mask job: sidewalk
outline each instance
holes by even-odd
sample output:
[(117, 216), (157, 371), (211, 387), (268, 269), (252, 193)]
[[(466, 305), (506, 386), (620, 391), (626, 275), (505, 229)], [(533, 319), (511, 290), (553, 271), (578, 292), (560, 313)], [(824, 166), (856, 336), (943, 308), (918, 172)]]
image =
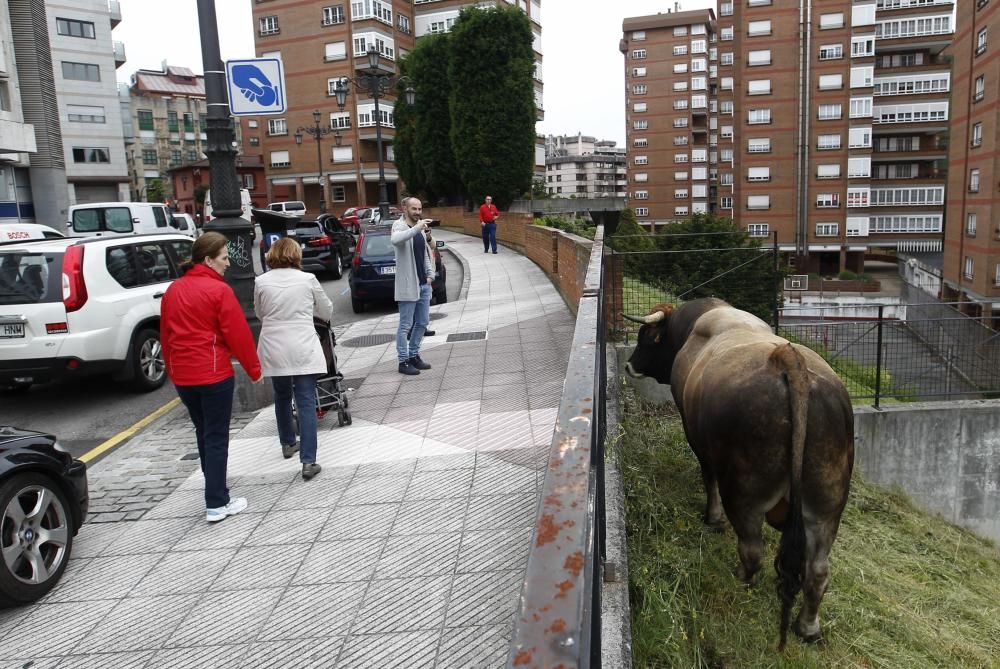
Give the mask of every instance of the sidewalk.
[[(248, 497), (248, 510), (215, 526), (205, 523), (201, 474), (197, 471), (137, 520), (87, 524), (78, 535), (71, 564), (59, 586), (39, 605), (0, 613), (0, 668), (109, 667), (121, 668), (392, 667), (503, 667), (572, 339), (573, 318), (553, 285), (531, 261), (505, 248), (498, 255), (482, 254), (480, 240), (452, 233), (436, 232), (463, 261), (469, 286), (466, 299), (431, 308), (436, 336), (425, 340), (421, 355), (434, 369), (413, 378), (396, 373), (395, 315), (353, 323), (339, 334), (337, 355), (350, 387), (353, 425), (340, 428), (333, 413), (321, 421), (318, 460), (325, 468), (315, 480), (302, 482), (297, 461), (280, 457), (272, 408), (264, 409), (233, 437), (228, 475), (233, 495)], [(178, 440), (192, 441), (191, 429), (174, 419)], [(96, 466), (92, 478), (114, 463), (111, 459)]]

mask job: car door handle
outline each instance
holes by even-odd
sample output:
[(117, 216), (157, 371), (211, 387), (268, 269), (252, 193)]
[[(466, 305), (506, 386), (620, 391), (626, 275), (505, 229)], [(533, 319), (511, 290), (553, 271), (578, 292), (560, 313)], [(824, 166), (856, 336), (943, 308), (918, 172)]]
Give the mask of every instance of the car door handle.
[(159, 293), (155, 293), (153, 296), (154, 299), (161, 299), (165, 294), (165, 292), (157, 292)]

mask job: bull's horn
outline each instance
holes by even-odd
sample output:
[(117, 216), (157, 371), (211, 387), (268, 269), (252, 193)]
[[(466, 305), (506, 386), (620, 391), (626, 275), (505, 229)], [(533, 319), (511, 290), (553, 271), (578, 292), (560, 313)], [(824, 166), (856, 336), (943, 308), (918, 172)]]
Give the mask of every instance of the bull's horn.
[(636, 323), (645, 324), (651, 324), (656, 323), (664, 319), (666, 315), (666, 313), (662, 311), (658, 310), (644, 317), (634, 316), (627, 314), (623, 314), (624, 318)]

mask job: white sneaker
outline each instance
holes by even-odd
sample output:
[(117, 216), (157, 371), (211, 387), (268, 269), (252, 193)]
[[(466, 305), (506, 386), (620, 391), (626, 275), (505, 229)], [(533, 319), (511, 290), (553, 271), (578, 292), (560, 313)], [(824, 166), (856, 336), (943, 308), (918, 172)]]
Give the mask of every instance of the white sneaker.
[(235, 515), (246, 509), (248, 505), (247, 499), (243, 497), (232, 498), (226, 506), (206, 509), (206, 520), (210, 523), (218, 522), (229, 516)]

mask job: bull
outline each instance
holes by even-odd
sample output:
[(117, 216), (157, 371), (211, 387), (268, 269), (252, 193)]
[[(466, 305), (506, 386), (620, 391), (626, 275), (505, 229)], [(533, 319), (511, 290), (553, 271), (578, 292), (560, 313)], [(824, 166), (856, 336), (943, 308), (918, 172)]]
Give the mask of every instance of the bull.
[(829, 580), (829, 555), (847, 501), (854, 458), (853, 414), (846, 388), (828, 364), (812, 350), (775, 335), (765, 322), (718, 299), (706, 297), (676, 307), (661, 303), (645, 317), (625, 316), (642, 324), (635, 349), (625, 368), (632, 377), (650, 376), (660, 383), (669, 383), (689, 443), (699, 462), (707, 498), (704, 521), (718, 527), (723, 509), (738, 538), (739, 576), (749, 584), (760, 569), (762, 556), (762, 527), (764, 519), (782, 534), (774, 564), (781, 610), (779, 651), (785, 647), (791, 611), (800, 590), (804, 599), (793, 630), (807, 643), (822, 639), (818, 610)]

